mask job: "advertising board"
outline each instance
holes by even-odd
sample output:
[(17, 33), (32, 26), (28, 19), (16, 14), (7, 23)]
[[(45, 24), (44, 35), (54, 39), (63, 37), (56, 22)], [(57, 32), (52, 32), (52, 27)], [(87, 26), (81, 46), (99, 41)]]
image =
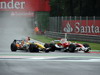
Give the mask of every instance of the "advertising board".
[(51, 0), (0, 0), (0, 11), (50, 11), (49, 1)]
[(63, 32), (65, 33), (69, 33), (82, 34), (95, 35), (100, 35), (100, 20), (94, 20), (96, 21), (92, 20), (85, 21), (87, 20), (80, 20), (82, 21), (78, 20), (74, 21), (76, 20), (65, 20), (62, 22), (63, 28)]

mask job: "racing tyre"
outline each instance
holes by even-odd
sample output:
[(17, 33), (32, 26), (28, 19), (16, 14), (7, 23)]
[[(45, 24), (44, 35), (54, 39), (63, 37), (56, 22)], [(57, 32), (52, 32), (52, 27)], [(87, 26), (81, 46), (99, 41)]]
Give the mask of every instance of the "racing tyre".
[(55, 46), (55, 45), (51, 43), (49, 44), (45, 43), (44, 47), (46, 48), (50, 48), (46, 51), (49, 51), (54, 52), (56, 47)]
[(45, 43), (44, 46), (46, 48), (50, 47), (48, 43)]
[(49, 53), (49, 49), (47, 49), (46, 48), (45, 53)]
[(13, 52), (17, 51), (17, 48), (15, 44), (13, 42), (11, 45), (11, 51)]
[(55, 52), (56, 49), (55, 44), (51, 43), (50, 46), (50, 50), (51, 52)]
[(76, 46), (74, 44), (70, 44), (69, 47), (69, 52), (75, 52)]
[(32, 44), (30, 44), (29, 49), (30, 52), (39, 52), (39, 50), (36, 45)]
[(83, 44), (84, 47), (88, 47), (88, 49), (83, 52), (88, 53), (90, 49), (91, 50), (90, 46), (89, 45), (89, 44)]
[(42, 52), (49, 53), (49, 48), (45, 48), (41, 50), (44, 51)]

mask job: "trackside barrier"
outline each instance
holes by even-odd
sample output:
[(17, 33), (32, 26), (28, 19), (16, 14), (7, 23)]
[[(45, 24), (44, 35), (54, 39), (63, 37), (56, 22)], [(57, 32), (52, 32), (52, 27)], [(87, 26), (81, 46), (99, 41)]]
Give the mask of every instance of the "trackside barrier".
[(85, 41), (89, 42), (100, 43), (100, 35), (96, 36), (98, 35), (90, 35), (78, 34), (66, 33), (62, 33), (56, 32), (47, 31), (45, 32), (45, 36), (46, 36), (59, 39), (62, 38), (67, 38), (68, 41)]

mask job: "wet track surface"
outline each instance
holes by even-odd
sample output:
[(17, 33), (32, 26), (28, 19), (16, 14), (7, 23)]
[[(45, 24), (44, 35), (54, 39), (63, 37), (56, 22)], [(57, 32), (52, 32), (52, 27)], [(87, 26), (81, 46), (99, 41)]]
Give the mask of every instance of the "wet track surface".
[(10, 46), (11, 42), (15, 39), (20, 39), (26, 36), (34, 35), (32, 33), (33, 31), (32, 26), (30, 24), (30, 20), (25, 18), (24, 19), (18, 18), (9, 18), (5, 17), (7, 18), (0, 18), (0, 75), (100, 75), (100, 54), (96, 53), (82, 53), (84, 52), (73, 53), (55, 52), (46, 53), (42, 52), (38, 53), (32, 53), (23, 51), (11, 52), (10, 50)]

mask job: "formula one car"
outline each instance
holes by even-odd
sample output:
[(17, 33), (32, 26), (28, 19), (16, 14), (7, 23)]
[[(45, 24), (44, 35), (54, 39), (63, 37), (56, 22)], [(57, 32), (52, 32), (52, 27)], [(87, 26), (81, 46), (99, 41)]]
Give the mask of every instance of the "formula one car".
[(90, 52), (88, 51), (92, 49), (90, 48), (89, 44), (86, 44), (74, 43), (71, 42), (66, 40), (67, 39), (62, 39), (60, 40), (55, 40), (51, 43), (45, 43), (45, 45), (43, 45), (47, 48), (50, 48), (51, 51), (53, 51), (57, 50), (67, 52), (71, 52), (84, 51), (85, 53)]
[(39, 52), (40, 51), (49, 52), (49, 48), (45, 48), (42, 44), (36, 43), (33, 42), (35, 41), (27, 41), (26, 43), (26, 40), (14, 40), (11, 44), (11, 51), (16, 52), (14, 51), (21, 50), (25, 50), (31, 52)]

